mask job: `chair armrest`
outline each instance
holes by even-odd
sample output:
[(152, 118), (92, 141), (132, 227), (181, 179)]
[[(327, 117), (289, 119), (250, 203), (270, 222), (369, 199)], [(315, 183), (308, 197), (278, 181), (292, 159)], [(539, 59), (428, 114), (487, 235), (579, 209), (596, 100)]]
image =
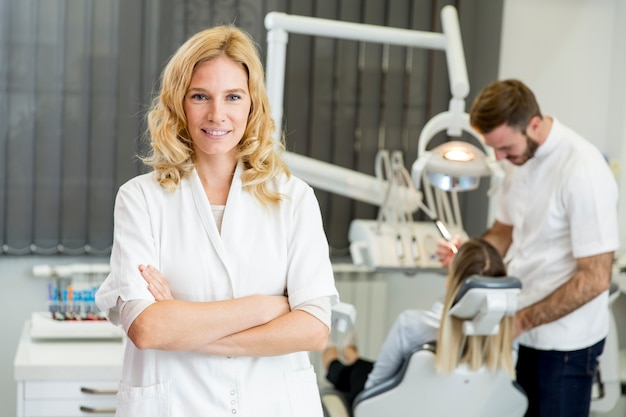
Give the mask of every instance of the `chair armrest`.
[(435, 353), (436, 343), (434, 342), (424, 344), (417, 347), (406, 355), (397, 373), (391, 378), (379, 384), (364, 390), (359, 394), (358, 394), (353, 403), (353, 409), (360, 402), (379, 395), (396, 387), (402, 382), (406, 373), (410, 360), (414, 353), (425, 350)]

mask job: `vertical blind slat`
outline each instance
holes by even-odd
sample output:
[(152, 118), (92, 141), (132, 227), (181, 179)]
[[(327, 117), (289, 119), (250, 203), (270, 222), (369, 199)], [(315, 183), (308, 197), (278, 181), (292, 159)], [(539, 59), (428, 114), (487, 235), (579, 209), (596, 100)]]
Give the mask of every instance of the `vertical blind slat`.
[[(333, 100), (334, 83), (333, 70), (335, 64), (337, 48), (337, 41), (331, 38), (323, 37), (314, 37), (311, 51), (312, 59), (311, 79), (309, 85), (311, 101), (309, 140), (309, 153), (313, 158), (325, 161), (333, 162), (332, 144), (336, 139), (333, 134), (333, 126), (335, 119), (336, 110)], [(326, 19), (336, 19), (337, 6), (335, 1), (321, 0), (315, 3), (314, 16)], [(317, 195), (322, 212), (326, 214), (326, 222), (333, 223), (330, 211), (330, 206), (333, 196), (325, 191), (317, 191)], [(331, 234), (336, 230), (330, 229)]]
[[(334, 116), (332, 130), (332, 153), (333, 157), (330, 162), (343, 167), (353, 169), (355, 162), (355, 150), (354, 146), (356, 123), (356, 107), (358, 66), (357, 65), (359, 47), (356, 41), (337, 40), (336, 44), (333, 74), (333, 98)], [(332, 194), (329, 198), (327, 217), (327, 223), (334, 226), (327, 230), (328, 238), (336, 256), (347, 256), (349, 252), (347, 238), (348, 230), (354, 208), (354, 201), (345, 197)], [(338, 10), (337, 18), (344, 21), (358, 22), (361, 14), (361, 6), (356, 2), (342, 1)]]
[[(159, 8), (157, 2), (125, 2), (124, 7), (118, 10), (119, 27), (124, 29), (123, 34), (118, 35), (116, 42), (118, 50), (117, 68), (118, 74), (125, 74), (117, 77), (116, 114), (114, 146), (116, 168), (111, 186), (115, 194), (117, 185), (137, 174), (140, 164), (135, 155), (140, 153), (145, 141), (142, 136), (144, 127), (142, 119), (143, 111), (142, 103), (150, 103), (152, 87), (157, 81), (159, 63), (158, 52), (159, 36), (158, 25), (154, 25), (144, 39), (142, 25), (137, 24), (138, 19), (159, 22)], [(113, 213), (109, 212), (108, 216), (110, 220)]]
[(89, 193), (86, 244), (101, 249), (109, 246), (111, 242), (102, 240), (113, 227), (111, 212), (113, 205), (115, 157), (114, 147), (117, 134), (115, 130), (116, 122), (116, 106), (118, 71), (117, 62), (118, 58), (117, 39), (117, 1), (94, 2), (91, 56), (92, 61), (91, 68), (91, 121), (89, 137), (90, 144), (89, 151), (88, 191)]
[(34, 181), (34, 122), (36, 111), (35, 83), (36, 77), (36, 17), (32, 1), (24, 1), (13, 5), (11, 12), (11, 36), (9, 60), (8, 128), (9, 126), (6, 162), (7, 166), (6, 185), (7, 183), (6, 242), (15, 254), (28, 253), (33, 236), (33, 198), (32, 185)]
[[(380, 106), (381, 88), (381, 68), (383, 56), (382, 52), (383, 48), (380, 44), (362, 43), (359, 54), (359, 94), (357, 98), (358, 106), (358, 133), (359, 131), (356, 170), (370, 175), (374, 175), (374, 162), (376, 154), (379, 149)], [(385, 14), (384, 1), (366, 0), (363, 3), (363, 11), (362, 22), (377, 25), (384, 25), (384, 18)], [(376, 218), (377, 208), (365, 203), (356, 202), (354, 214), (356, 218), (371, 219)]]
[(92, 1), (69, 0), (67, 4), (66, 32), (65, 32), (66, 56), (64, 118), (63, 175), (60, 180), (62, 201), (61, 232), (59, 243), (66, 250), (80, 252), (86, 242), (85, 236), (87, 224), (87, 188), (89, 153), (90, 113), (90, 97), (92, 93), (90, 89), (90, 56), (92, 32)]
[[(311, 106), (310, 98), (311, 92), (310, 74), (314, 58), (310, 53), (314, 38), (295, 34), (289, 34), (287, 49), (286, 63), (284, 109), (284, 129), (287, 149), (300, 154), (309, 155), (309, 129)], [(289, 3), (287, 13), (298, 15), (304, 15), (311, 16), (313, 12), (312, 5), (306, 2), (293, 1)]]
[(8, 165), (6, 161), (8, 157), (9, 107), (9, 76), (10, 38), (11, 6), (9, 2), (5, 1), (0, 1), (0, 165), (0, 230), (0, 242), (4, 247), (6, 240), (6, 209), (8, 198), (7, 186), (8, 170)]
[(36, 94), (37, 98), (34, 135), (35, 180), (34, 189), (34, 229), (33, 240), (40, 254), (55, 253), (59, 234), (60, 202), (60, 191), (58, 179), (61, 175), (62, 157), (62, 116), (63, 89), (64, 53), (63, 33), (65, 12), (63, 0), (53, 0), (43, 3), (37, 10), (36, 73)]
[[(383, 118), (385, 122), (385, 143), (384, 148), (392, 150), (404, 150), (402, 146), (403, 112), (403, 108), (405, 92), (404, 87), (404, 74), (407, 51), (408, 48), (393, 45), (388, 47), (387, 64), (387, 73), (385, 79), (382, 110), (384, 115)], [(409, 10), (408, 0), (395, 0), (387, 3), (387, 20), (385, 24), (392, 27), (406, 28), (410, 28), (408, 18), (407, 10)]]

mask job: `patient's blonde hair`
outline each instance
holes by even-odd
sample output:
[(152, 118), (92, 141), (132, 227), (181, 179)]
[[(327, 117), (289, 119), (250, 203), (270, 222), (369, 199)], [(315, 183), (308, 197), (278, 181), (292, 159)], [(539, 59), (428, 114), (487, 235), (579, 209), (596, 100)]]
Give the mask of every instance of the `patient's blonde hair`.
[(447, 287), (441, 321), (437, 337), (437, 347), (435, 357), (436, 369), (442, 373), (450, 373), (460, 364), (467, 364), (470, 370), (477, 370), (484, 366), (493, 371), (501, 368), (506, 369), (514, 379), (514, 373), (512, 354), (512, 317), (506, 316), (500, 321), (498, 334), (487, 336), (467, 336), (463, 347), (462, 320), (448, 314), (458, 292), (465, 279), (473, 275), (500, 277), (506, 275), (506, 270), (503, 260), (494, 247), (483, 239), (470, 239), (460, 247), (450, 266), (447, 281)]
[(171, 58), (163, 71), (159, 96), (155, 98), (147, 117), (148, 125), (152, 148), (151, 154), (141, 160), (156, 171), (157, 178), (161, 186), (171, 191), (175, 189), (183, 178), (187, 177), (195, 166), (195, 153), (192, 140), (188, 131), (187, 120), (183, 107), (183, 101), (189, 87), (193, 73), (199, 64), (221, 56), (227, 57), (240, 64), (248, 75), (248, 86), (251, 99), (251, 108), (245, 132), (238, 146), (238, 158), (245, 165), (242, 177), (243, 185), (263, 203), (278, 203), (282, 197), (268, 186), (268, 181), (282, 173), (289, 177), (290, 173), (279, 152), (284, 149), (283, 143), (278, 143), (272, 139), (275, 124), (272, 118), (264, 80), (264, 71), (256, 45), (249, 34), (233, 26), (217, 26), (197, 33), (184, 43)]

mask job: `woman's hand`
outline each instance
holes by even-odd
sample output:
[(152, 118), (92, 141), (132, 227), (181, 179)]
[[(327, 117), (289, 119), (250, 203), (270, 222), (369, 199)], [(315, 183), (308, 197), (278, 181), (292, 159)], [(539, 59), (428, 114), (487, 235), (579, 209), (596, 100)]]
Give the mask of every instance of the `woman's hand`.
[[(252, 310), (249, 310), (254, 314), (259, 314), (262, 318), (263, 322), (268, 322), (274, 319), (290, 312), (290, 305), (286, 296), (278, 295), (250, 295)], [(162, 273), (154, 267), (150, 265), (140, 265), (139, 270), (142, 276), (148, 284), (148, 289), (155, 298), (156, 301), (171, 300), (175, 299), (171, 291), (168, 281)]]
[(139, 270), (142, 276), (148, 285), (148, 289), (155, 298), (156, 301), (173, 300), (174, 298), (171, 292), (171, 289), (167, 280), (163, 274), (151, 265), (139, 265)]

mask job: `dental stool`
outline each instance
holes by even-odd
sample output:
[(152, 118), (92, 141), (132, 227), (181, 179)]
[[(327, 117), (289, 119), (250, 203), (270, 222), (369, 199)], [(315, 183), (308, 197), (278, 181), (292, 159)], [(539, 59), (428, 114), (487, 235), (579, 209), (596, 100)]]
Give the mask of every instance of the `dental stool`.
[[(329, 410), (328, 404), (346, 403), (342, 393), (322, 392), (322, 399), (329, 417), (351, 416), (358, 417), (380, 417), (390, 415), (435, 417), (439, 416), (488, 417), (512, 417), (523, 416), (527, 408), (527, 398), (504, 369), (493, 372), (486, 368), (471, 372), (464, 363), (450, 374), (444, 375), (435, 370), (435, 343), (428, 343), (412, 351), (398, 372), (392, 379), (362, 392), (355, 399), (351, 414), (347, 411), (339, 413)], [(517, 296), (521, 287), (520, 281), (514, 277), (499, 278), (472, 276), (464, 282), (449, 313), (464, 320), (463, 330), (466, 335), (486, 335), (496, 333), (502, 316), (514, 314), (517, 306)]]

